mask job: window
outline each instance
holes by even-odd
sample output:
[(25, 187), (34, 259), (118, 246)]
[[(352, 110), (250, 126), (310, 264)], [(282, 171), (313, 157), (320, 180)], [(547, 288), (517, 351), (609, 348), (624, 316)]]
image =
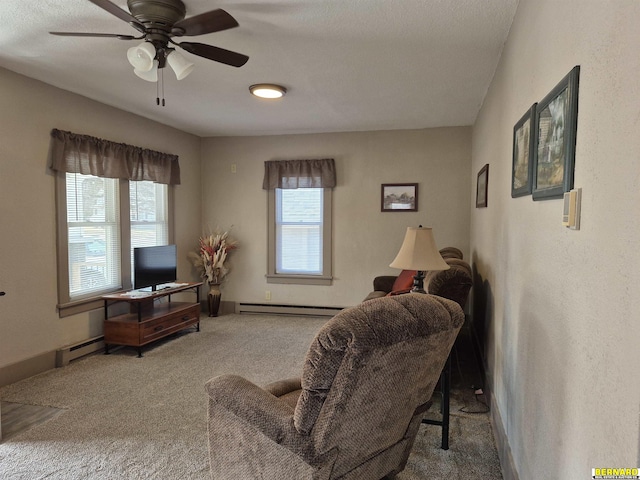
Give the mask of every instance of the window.
[(323, 190), (319, 188), (309, 188), (307, 189), (294, 189), (288, 190), (276, 189), (276, 274), (295, 274), (322, 275), (322, 205)]
[(269, 255), (267, 281), (271, 283), (293, 283), (327, 285), (331, 285), (331, 188), (313, 188), (281, 189), (277, 188), (268, 191), (269, 201)]
[(59, 282), (59, 305), (61, 317), (97, 307), (92, 303), (100, 294), (124, 288), (131, 288), (132, 282), (133, 248), (141, 246), (165, 245), (169, 243), (169, 189), (167, 185), (146, 181), (135, 181), (98, 177), (77, 173), (64, 173), (57, 176), (59, 182), (58, 191), (64, 201), (58, 201), (59, 227)]
[(68, 296), (70, 300), (97, 292), (121, 287), (120, 262), (120, 237), (118, 200), (119, 196), (118, 181), (114, 179), (102, 178), (74, 173), (66, 173), (66, 210), (68, 269)]
[(265, 161), (265, 174), (263, 180), (263, 189), (268, 190), (268, 254), (267, 283), (291, 283), (315, 285), (330, 285), (332, 281), (331, 232), (332, 188), (336, 186), (336, 171), (334, 159), (273, 160)]
[(180, 184), (179, 156), (53, 128), (50, 133), (49, 167), (55, 174), (56, 186), (58, 288), (58, 308), (61, 317), (101, 307), (100, 295), (131, 286), (132, 250), (135, 246), (168, 244), (172, 230), (170, 210), (172, 190), (166, 186)]
[(133, 249), (137, 247), (143, 247), (169, 244), (168, 212), (168, 203), (167, 199), (168, 189), (167, 185), (159, 184), (147, 181), (129, 181), (129, 188), (131, 247), (130, 261), (133, 267)]

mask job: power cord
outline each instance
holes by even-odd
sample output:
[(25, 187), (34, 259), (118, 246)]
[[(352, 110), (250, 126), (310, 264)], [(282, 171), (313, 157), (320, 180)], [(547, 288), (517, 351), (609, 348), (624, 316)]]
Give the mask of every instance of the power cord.
[(482, 414), (490, 412), (490, 407), (484, 399), (484, 391), (480, 388), (474, 391), (474, 394), (476, 402), (484, 406), (484, 409), (480, 410), (474, 410), (474, 411), (467, 409), (470, 407), (464, 406), (459, 409), (460, 412), (471, 414)]

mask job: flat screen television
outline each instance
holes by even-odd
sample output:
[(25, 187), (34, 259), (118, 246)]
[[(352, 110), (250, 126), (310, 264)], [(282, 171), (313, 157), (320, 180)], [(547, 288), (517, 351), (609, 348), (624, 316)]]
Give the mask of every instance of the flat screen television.
[(134, 249), (134, 290), (150, 287), (152, 291), (155, 291), (157, 286), (166, 283), (175, 282), (177, 275), (177, 260), (176, 245), (167, 245), (163, 246), (139, 247)]

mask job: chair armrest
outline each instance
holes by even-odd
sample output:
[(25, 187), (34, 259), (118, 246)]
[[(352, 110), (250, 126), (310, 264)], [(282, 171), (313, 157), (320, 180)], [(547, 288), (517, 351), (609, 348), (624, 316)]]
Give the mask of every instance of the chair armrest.
[[(245, 455), (255, 454), (254, 448), (275, 458), (286, 457), (281, 448), (283, 447), (296, 456), (302, 464), (313, 465), (324, 458), (315, 452), (311, 437), (300, 433), (295, 429), (293, 416), (294, 408), (253, 383), (237, 375), (221, 375), (206, 382), (205, 389), (209, 397), (209, 434), (210, 452), (215, 452), (218, 458), (236, 457), (241, 458)], [(217, 460), (214, 467), (227, 471), (229, 466)]]
[(301, 378), (297, 377), (299, 378), (294, 378), (281, 380), (265, 385), (263, 389), (275, 396), (280, 397), (297, 390), (301, 390)]
[(204, 385), (211, 401), (216, 405), (225, 409), (260, 430), (267, 436), (275, 441), (281, 440), (285, 436), (295, 431), (293, 420), (294, 409), (268, 392), (242, 377), (235, 375), (221, 375), (210, 380)]
[(408, 289), (406, 289), (389, 292), (389, 294), (387, 295), (393, 296), (411, 293), (412, 289), (410, 288)]
[(388, 293), (392, 291), (393, 285), (398, 276), (379, 276), (374, 278), (373, 283), (374, 291), (382, 291)]
[(317, 460), (317, 455), (313, 448), (311, 439), (308, 435), (301, 433), (295, 428), (293, 416), (295, 409), (270, 393), (242, 377), (235, 375), (221, 375), (210, 380), (204, 385), (210, 399), (209, 404), (209, 409), (223, 409), (237, 417), (242, 423), (246, 423), (272, 441), (292, 451), (307, 462), (312, 463)]

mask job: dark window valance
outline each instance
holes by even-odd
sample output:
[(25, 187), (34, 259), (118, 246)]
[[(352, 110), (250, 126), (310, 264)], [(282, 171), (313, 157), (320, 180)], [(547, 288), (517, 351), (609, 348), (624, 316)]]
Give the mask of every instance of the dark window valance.
[(336, 186), (336, 172), (334, 159), (313, 159), (309, 160), (295, 160), (265, 161), (265, 173), (263, 183), (263, 189), (267, 190), (277, 188), (284, 189), (307, 188), (331, 188)]
[(168, 154), (121, 143), (117, 143), (90, 136), (52, 129), (51, 134), (51, 140), (49, 156), (50, 169), (61, 172), (78, 173), (100, 177), (127, 179), (137, 181), (151, 181), (163, 184), (180, 184), (180, 169), (177, 155)]

